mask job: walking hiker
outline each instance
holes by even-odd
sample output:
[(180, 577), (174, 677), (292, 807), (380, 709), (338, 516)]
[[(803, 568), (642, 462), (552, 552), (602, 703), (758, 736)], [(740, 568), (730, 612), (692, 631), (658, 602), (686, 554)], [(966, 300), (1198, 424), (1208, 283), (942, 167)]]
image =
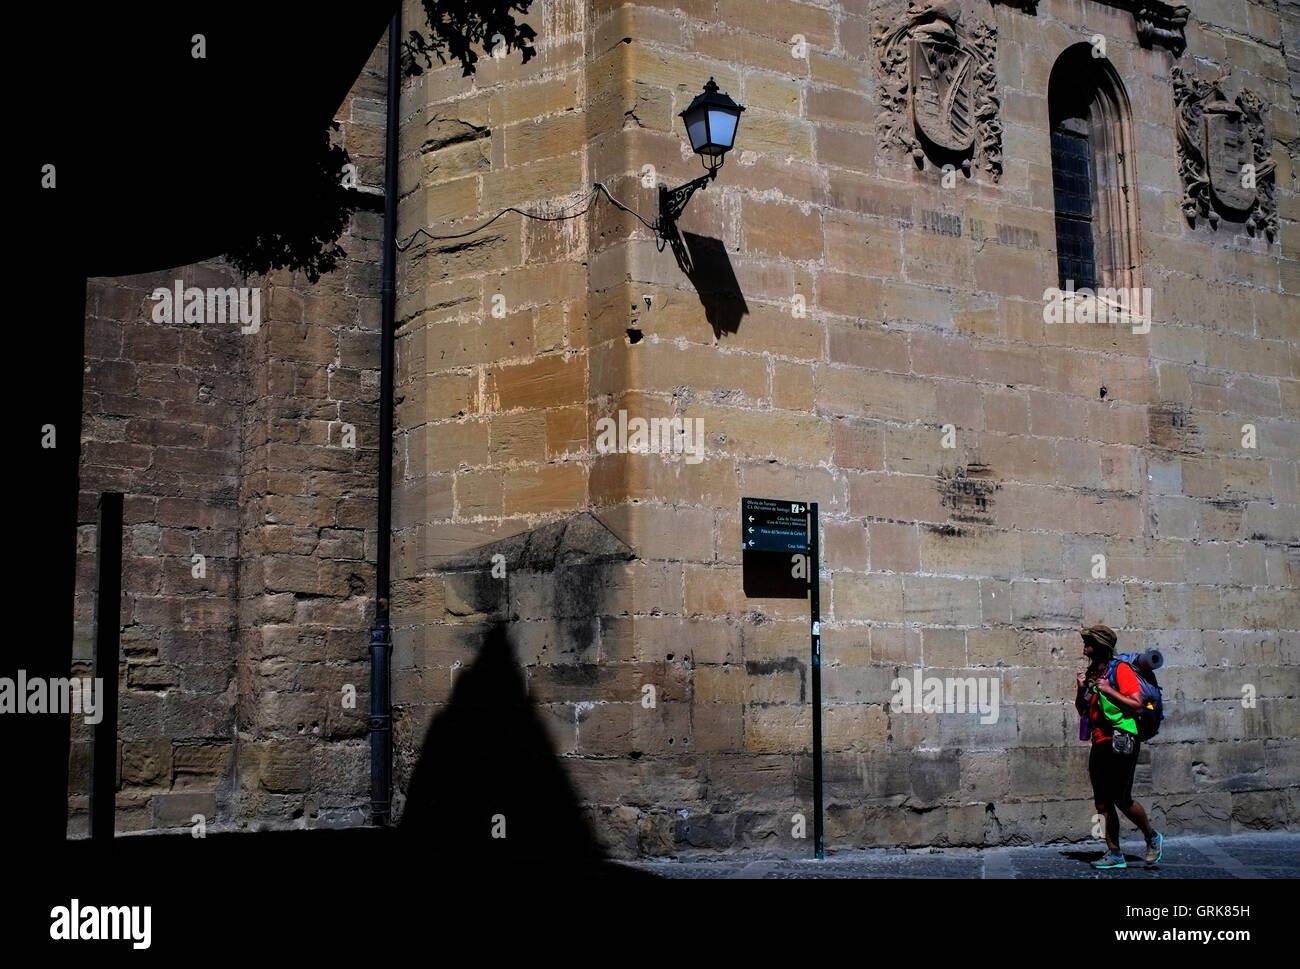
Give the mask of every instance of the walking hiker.
[(1105, 818), (1106, 853), (1093, 867), (1100, 869), (1125, 868), (1127, 863), (1119, 844), (1118, 809), (1143, 832), (1147, 842), (1146, 861), (1149, 867), (1158, 863), (1162, 855), (1163, 838), (1151, 825), (1143, 808), (1132, 796), (1132, 786), (1140, 745), (1135, 717), (1143, 708), (1138, 675), (1128, 662), (1119, 662), (1116, 666), (1113, 684), (1109, 674), (1117, 640), (1115, 632), (1104, 624), (1082, 628), (1083, 655), (1089, 662), (1088, 670), (1077, 674), (1076, 710), (1086, 719), (1087, 735), (1091, 742), (1089, 770), (1097, 813)]

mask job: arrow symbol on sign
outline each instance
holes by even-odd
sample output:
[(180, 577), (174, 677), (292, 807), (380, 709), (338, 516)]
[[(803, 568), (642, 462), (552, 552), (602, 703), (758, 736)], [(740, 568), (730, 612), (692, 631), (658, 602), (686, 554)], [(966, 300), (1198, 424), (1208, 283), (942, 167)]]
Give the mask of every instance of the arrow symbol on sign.
[(751, 535), (754, 531), (754, 527), (752, 525), (748, 530)]
[(750, 515), (749, 517), (748, 515), (748, 521), (753, 522), (754, 520), (754, 516)]

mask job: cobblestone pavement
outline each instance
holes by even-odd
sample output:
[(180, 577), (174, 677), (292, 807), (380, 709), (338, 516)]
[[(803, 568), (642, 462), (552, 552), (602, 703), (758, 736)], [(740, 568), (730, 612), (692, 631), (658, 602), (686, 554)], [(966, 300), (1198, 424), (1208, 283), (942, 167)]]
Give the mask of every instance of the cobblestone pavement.
[(623, 862), (629, 867), (665, 878), (704, 879), (828, 879), (902, 878), (913, 879), (1048, 879), (1134, 878), (1149, 879), (1300, 878), (1300, 833), (1262, 833), (1225, 836), (1171, 836), (1166, 839), (1163, 858), (1156, 868), (1147, 868), (1143, 859), (1145, 848), (1140, 837), (1126, 839), (1123, 844), (1129, 867), (1123, 870), (1095, 871), (1090, 863), (1101, 855), (1101, 845), (1059, 845), (971, 849), (877, 849), (828, 851), (825, 860), (773, 858), (726, 858), (718, 860)]

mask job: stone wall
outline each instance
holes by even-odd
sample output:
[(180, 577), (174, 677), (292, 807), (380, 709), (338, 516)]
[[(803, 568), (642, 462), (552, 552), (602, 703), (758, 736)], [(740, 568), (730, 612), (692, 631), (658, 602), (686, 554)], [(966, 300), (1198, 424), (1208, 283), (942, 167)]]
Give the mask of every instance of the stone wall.
[[(245, 413), (241, 503), (242, 509), (238, 741), (241, 825), (355, 825), (369, 822), (369, 790), (369, 627), (374, 617), (382, 258), (382, 213), (357, 211), (340, 243), (348, 258), (313, 285), (297, 274), (274, 273), (270, 318), (260, 339), (245, 349), (253, 404)], [(387, 42), (384, 36), (339, 111), (340, 143), (348, 150), (362, 191), (383, 192)]]
[[(538, 31), (537, 57), (521, 66), (519, 55), (481, 58), (471, 79), (453, 65), (427, 72), (403, 88), (398, 234), (404, 252), (399, 258), (394, 491), (393, 653), (396, 813), (400, 818), (406, 784), (417, 766), (427, 726), (451, 697), (456, 672), (471, 665), (490, 627), (497, 597), (468, 594), (456, 563), (482, 555), (487, 545), (586, 508), (591, 465), (587, 437), (589, 378), (587, 220), (539, 222), (508, 212), (481, 231), (471, 232), (507, 207), (558, 214), (590, 187), (587, 100), (585, 9), (580, 3), (535, 3), (525, 19)], [(572, 704), (547, 719), (559, 744), (572, 741), (574, 714)], [(435, 235), (467, 235), (435, 241), (415, 233), (420, 227)], [(419, 5), (407, 4), (404, 20), (421, 16)]]
[[(240, 433), (237, 419), (244, 401), (238, 326), (153, 322), (153, 288), (172, 289), (175, 279), (194, 287), (241, 285), (227, 267), (207, 264), (134, 277), (90, 280), (87, 293), (86, 362), (82, 434), (79, 562), (73, 675), (105, 675), (93, 669), (98, 500), (102, 491), (124, 492), (119, 720), (118, 831), (130, 831), (188, 823), (193, 813), (216, 816), (219, 801), (229, 804), (233, 771), (233, 680), (238, 590)], [(69, 834), (86, 835), (91, 752), (90, 727), (73, 717)]]
[[(393, 543), (395, 813), (465, 846), (490, 820), (459, 816), (492, 800), (459, 785), (473, 751), (430, 750), (494, 682), (523, 689), (542, 744), (562, 774), (588, 830), (617, 857), (719, 851), (810, 852), (793, 819), (813, 820), (808, 603), (743, 595), (740, 497), (802, 498), (820, 504), (827, 845), (971, 844), (1090, 840), (1093, 811), (1072, 703), (1081, 622), (1113, 625), (1124, 649), (1160, 646), (1169, 721), (1143, 755), (1136, 790), (1164, 831), (1292, 827), (1300, 816), (1300, 730), (1292, 701), (1300, 681), (1300, 488), (1295, 66), (1300, 34), (1275, 1), (1198, 3), (1178, 57), (1165, 42), (1143, 47), (1129, 2), (964, 0), (962, 30), (989, 28), (998, 137), (979, 148), (969, 174), (915, 161), (890, 133), (878, 31), (905, 21), (905, 1), (539, 0), (524, 18), (538, 30), (535, 59), (482, 57), (472, 78), (450, 64), (402, 84)], [(264, 322), (258, 334), (150, 321), (153, 286), (241, 284), (217, 263), (90, 285), (77, 664), (90, 658), (96, 495), (126, 491), (121, 828), (186, 826), (196, 812), (225, 827), (365, 823), (368, 628), (373, 608), (380, 217), (359, 212), (343, 242), (348, 262), (314, 286), (283, 273), (261, 281)], [(1152, 326), (1045, 323), (1043, 291), (1057, 282), (1047, 86), (1059, 53), (1100, 36), (1130, 102), (1139, 281), (1152, 291)], [(1183, 218), (1172, 68), (1206, 80), (1230, 63), (1227, 92), (1254, 91), (1265, 105), (1280, 222), (1277, 237)], [(594, 191), (597, 183), (653, 222), (659, 185), (677, 186), (701, 173), (677, 118), (709, 76), (746, 107), (737, 143), (716, 180), (691, 199), (671, 246)], [(382, 184), (384, 45), (337, 115), (363, 186)], [(598, 450), (599, 422), (619, 415), (703, 421), (704, 459)], [(997, 714), (904, 712), (890, 701), (912, 673), (997, 685)], [(74, 734), (72, 814), (84, 818), (88, 749)], [(193, 553), (206, 555), (206, 580), (190, 577)], [(499, 668), (502, 627), (513, 669)]]
[[(658, 184), (678, 185), (700, 172), (676, 118), (709, 76), (746, 107), (735, 152), (682, 216), (679, 259), (631, 217), (604, 203), (572, 223), (522, 223), (511, 214), (483, 233), (440, 246), (420, 241), (404, 267), (401, 424), (407, 433), (399, 613), (399, 728), (409, 773), (423, 725), (445, 700), (495, 604), (467, 602), (438, 563), (588, 507), (633, 552), (620, 593), (603, 599), (590, 652), (575, 648), (564, 620), (515, 624), (516, 656), (552, 717), (554, 745), (601, 837), (616, 854), (670, 854), (694, 849), (804, 851), (790, 818), (812, 815), (807, 603), (743, 596), (738, 542), (741, 495), (812, 499), (821, 505), (827, 834), (830, 845), (999, 843), (1090, 838), (1092, 807), (1072, 704), (1080, 622), (1106, 622), (1119, 630), (1121, 649), (1163, 648), (1169, 723), (1144, 755), (1137, 790), (1168, 830), (1223, 831), (1297, 821), (1297, 725), (1284, 700), (1297, 688), (1297, 426), (1295, 114), (1276, 3), (1198, 4), (1181, 58), (1159, 44), (1144, 49), (1128, 5), (1043, 0), (1032, 14), (1008, 4), (965, 3), (965, 18), (995, 27), (1001, 177), (979, 164), (952, 179), (881, 140), (877, 27), (900, 22), (906, 3), (600, 2), (538, 6), (541, 63), (481, 74), (468, 94), (450, 70), (408, 88), (402, 233), (463, 231), (511, 204), (554, 212), (599, 181), (650, 220)], [(1099, 34), (1131, 101), (1141, 278), (1155, 300), (1150, 333), (1113, 325), (1044, 323), (1044, 289), (1057, 285), (1047, 85), (1057, 55)], [(1182, 216), (1171, 67), (1209, 76), (1224, 64), (1266, 103), (1282, 228), (1273, 243), (1234, 224), (1188, 226)], [(702, 418), (708, 441), (703, 462), (595, 452), (596, 422), (624, 408), (630, 416)], [(896, 712), (893, 681), (912, 672), (997, 682), (999, 715)], [(566, 664), (590, 685), (556, 694), (545, 687)], [(658, 681), (665, 701), (645, 711), (630, 683)], [(564, 247), (531, 248), (545, 233), (567, 234)], [(493, 293), (507, 293), (505, 319), (490, 317)], [(548, 435), (584, 411), (558, 448)], [(523, 133), (548, 147), (510, 154)], [(1257, 448), (1241, 447), (1245, 423), (1258, 430)]]
[[(245, 279), (220, 260), (132, 277), (93, 279), (88, 286), (75, 674), (90, 675), (93, 663), (96, 526), (99, 493), (125, 493), (117, 831), (189, 827), (197, 814), (212, 828), (364, 823), (368, 818), (368, 644), (374, 589), (381, 216), (358, 210), (340, 242), (348, 257), (315, 285), (287, 271)], [(335, 117), (363, 188), (382, 191), (386, 45), (381, 44)], [(171, 290), (178, 279), (187, 287), (257, 287), (261, 322), (247, 334), (232, 320), (161, 324), (153, 318), (155, 286)], [(85, 835), (90, 777), (90, 727), (73, 722), (69, 834)], [(355, 687), (356, 707), (344, 707), (344, 684)]]

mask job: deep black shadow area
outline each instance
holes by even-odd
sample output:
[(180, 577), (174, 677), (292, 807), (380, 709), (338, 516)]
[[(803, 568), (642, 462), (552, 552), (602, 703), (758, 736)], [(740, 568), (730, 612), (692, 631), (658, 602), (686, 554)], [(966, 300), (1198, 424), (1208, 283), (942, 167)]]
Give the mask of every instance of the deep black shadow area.
[(668, 232), (669, 241), (678, 264), (695, 288), (716, 338), (738, 331), (741, 318), (749, 312), (738, 280), (722, 240), (686, 232), (679, 233), (673, 225)]
[(433, 719), (408, 789), (408, 798), (399, 829), (402, 839), (423, 855), (443, 859), (561, 858), (585, 863), (603, 860), (603, 852), (579, 808), (577, 797), (563, 770), (545, 728), (529, 699), (522, 669), (517, 665), (503, 622), (492, 626), (474, 663), (456, 679), (449, 705)]
[[(215, 833), (199, 840), (188, 833), (116, 838), (112, 842), (71, 841), (56, 846), (6, 843), (6, 860), (23, 878), (23, 887), (0, 910), (0, 931), (21, 956), (42, 950), (123, 952), (130, 961), (193, 959), (198, 951), (227, 951), (233, 938), (255, 938), (259, 954), (293, 955), (295, 963), (317, 954), (335, 960), (347, 955), (372, 953), (377, 940), (426, 940), (454, 936), (480, 924), (493, 905), (510, 906), (511, 923), (565, 906), (580, 893), (609, 886), (628, 904), (664, 903), (648, 893), (669, 882), (642, 871), (606, 861), (550, 857), (462, 857), (455, 862), (414, 855), (408, 840), (392, 828), (315, 829), (294, 831)], [(69, 942), (50, 939), (53, 909), (70, 906), (74, 898), (83, 911), (92, 906), (150, 906), (152, 935), (148, 950), (134, 950), (129, 942)], [(508, 935), (492, 943), (510, 944)]]
[[(669, 883), (648, 872), (607, 859), (585, 819), (544, 726), (529, 697), (503, 622), (491, 628), (475, 661), (459, 676), (448, 705), (432, 722), (411, 782), (403, 820), (399, 827), (210, 833), (202, 839), (185, 833), (94, 841), (39, 842), (16, 827), (6, 843), (6, 860), (23, 878), (23, 889), (0, 914), (0, 929), (18, 931), (24, 946), (69, 945), (49, 938), (52, 910), (77, 899), (82, 906), (151, 906), (152, 943), (144, 958), (229, 946), (232, 931), (257, 926), (271, 952), (341, 954), (369, 950), (376, 938), (456, 934), (500, 905), (509, 905), (512, 919), (569, 906), (595, 883), (594, 899), (615, 898), (637, 910), (651, 903), (637, 894)], [(127, 943), (112, 943), (140, 958)]]
[(745, 596), (752, 598), (781, 598), (808, 599), (811, 585), (806, 575), (797, 574), (793, 566), (794, 556), (789, 552), (764, 551), (744, 549), (742, 553), (742, 585)]

